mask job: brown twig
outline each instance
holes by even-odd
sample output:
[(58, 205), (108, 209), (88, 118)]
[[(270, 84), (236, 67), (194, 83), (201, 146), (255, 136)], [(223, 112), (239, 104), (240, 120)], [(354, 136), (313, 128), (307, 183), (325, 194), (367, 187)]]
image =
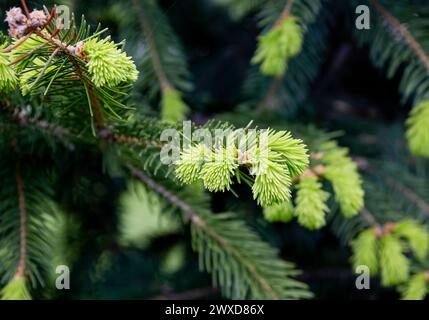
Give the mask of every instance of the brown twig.
[(364, 170), (372, 174), (379, 174), (386, 182), (388, 184), (402, 194), (425, 214), (429, 216), (429, 204), (415, 192), (411, 189), (390, 175), (381, 172), (375, 168), (371, 166), (368, 160), (362, 157), (355, 157), (356, 161), (358, 164), (360, 169)]
[(273, 79), (264, 97), (261, 101), (256, 109), (256, 113), (259, 114), (264, 113), (262, 112), (270, 111), (278, 109), (278, 106), (275, 106), (274, 102), (274, 98), (277, 93), (282, 85), (283, 77), (284, 76), (280, 76)]
[(185, 219), (205, 232), (223, 247), (230, 254), (240, 261), (250, 274), (252, 274), (271, 299), (276, 300), (278, 298), (274, 290), (260, 275), (258, 270), (257, 270), (243, 258), (242, 254), (233, 247), (215, 231), (209, 227), (206, 223), (188, 204), (165, 188), (143, 172), (129, 163), (127, 166), (132, 175), (144, 182), (147, 186), (165, 198), (169, 202), (183, 211)]
[(33, 33), (28, 33), (28, 34), (19, 39), (15, 44), (11, 45), (8, 47), (0, 51), (0, 53), (8, 53), (17, 48), (27, 40), (32, 34)]
[(401, 34), (403, 38), (410, 47), (414, 52), (429, 73), (429, 57), (425, 52), (422, 47), (407, 28), (396, 18), (391, 14), (376, 0), (369, 0), (379, 14), (395, 29)]
[(113, 134), (111, 139), (115, 142), (117, 142), (128, 145), (142, 146), (149, 146), (149, 145), (154, 147), (160, 149), (165, 145), (152, 140), (151, 140), (139, 138), (139, 137), (123, 135), (124, 134)]
[(27, 5), (25, 0), (21, 0), (21, 4), (28, 19), (30, 17), (30, 13)]
[(9, 63), (8, 66), (11, 66), (21, 61), (38, 50), (42, 48), (47, 44), (45, 43), (43, 43), (41, 44), (35, 48), (27, 52), (15, 60)]
[(429, 215), (429, 207), (428, 203), (424, 200), (416, 193), (412, 190), (391, 176), (387, 175), (383, 175), (383, 176), (387, 183), (403, 194), (406, 198), (415, 204), (421, 211), (427, 215)]
[(286, 18), (290, 13), (291, 10), (294, 3), (294, 0), (288, 0), (282, 12), (280, 19), (282, 20)]
[(146, 17), (145, 12), (141, 8), (138, 0), (133, 0), (134, 7), (138, 13), (138, 18), (140, 23), (143, 30), (144, 36), (150, 49), (150, 53), (152, 60), (155, 73), (160, 83), (161, 87), (163, 91), (170, 89), (172, 87), (163, 69), (161, 62), (153, 36), (152, 30), (150, 25)]
[(48, 18), (46, 22), (41, 29), (44, 29), (50, 24), (54, 17), (56, 17), (57, 13), (56, 11), (56, 7), (54, 6), (51, 10), (50, 16)]
[(26, 271), (26, 251), (27, 247), (26, 238), (27, 211), (26, 205), (25, 194), (24, 183), (21, 172), (21, 162), (18, 160), (16, 164), (16, 180), (19, 202), (20, 226), (20, 248), (18, 268), (17, 267), (16, 275), (20, 276), (24, 276)]

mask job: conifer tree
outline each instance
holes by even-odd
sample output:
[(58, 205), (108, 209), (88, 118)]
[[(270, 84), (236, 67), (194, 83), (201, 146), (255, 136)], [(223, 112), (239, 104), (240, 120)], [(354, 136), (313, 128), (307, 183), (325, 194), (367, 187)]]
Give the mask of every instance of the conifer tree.
[[(318, 95), (313, 86), (324, 73), (336, 18), (343, 15), (353, 21), (357, 1), (289, 0), (207, 0), (235, 23), (248, 19), (257, 22), (260, 34), (254, 40), (255, 49), (247, 58), (248, 70), (231, 112), (218, 112), (217, 120), (203, 121), (196, 115), (209, 105), (202, 85), (195, 85), (186, 49), (189, 44), (167, 10), (157, 0), (95, 1), (88, 6), (82, 1), (45, 2), (33, 8), (24, 0), (0, 8), (6, 20), (0, 39), (0, 298), (18, 300), (61, 297), (62, 293), (55, 289), (56, 267), (66, 265), (75, 276), (71, 298), (104, 297), (90, 292), (109, 292), (107, 279), (119, 268), (129, 268), (128, 291), (112, 297), (153, 297), (163, 293), (163, 284), (190, 289), (197, 266), (201, 272), (201, 282), (210, 286), (218, 297), (234, 299), (307, 299), (317, 297), (317, 290), (303, 278), (299, 259), (290, 262), (302, 239), (297, 232), (317, 243), (317, 236), (325, 233), (337, 236), (339, 250), (347, 251), (350, 275), (363, 264), (380, 285), (397, 291), (402, 299), (423, 299), (429, 294), (429, 252), (427, 161), (429, 154), (429, 101), (428, 93), (429, 51), (425, 30), (429, 6), (416, 1), (400, 5), (390, 0), (364, 0), (371, 10), (371, 30), (356, 30), (352, 22), (347, 31), (356, 47), (368, 51), (368, 57), (386, 78), (397, 78), (403, 103), (413, 105), (400, 135), (382, 136), (383, 143), (393, 146), (405, 141), (403, 149), (381, 146), (376, 154), (342, 146), (348, 136), (315, 127), (316, 120), (309, 108), (317, 109)], [(61, 15), (61, 4), (77, 12), (71, 16)], [(150, 285), (141, 285), (138, 277), (148, 279)], [(176, 154), (171, 162), (163, 159)], [(288, 236), (288, 246), (281, 242)], [(89, 290), (82, 283), (93, 284)]]

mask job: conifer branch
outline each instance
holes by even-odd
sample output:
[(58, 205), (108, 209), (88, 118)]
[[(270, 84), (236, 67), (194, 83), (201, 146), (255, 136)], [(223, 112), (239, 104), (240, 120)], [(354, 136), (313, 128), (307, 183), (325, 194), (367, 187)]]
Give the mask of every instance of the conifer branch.
[(134, 176), (143, 182), (153, 190), (162, 196), (171, 204), (183, 210), (184, 218), (206, 234), (225, 250), (230, 255), (236, 259), (252, 276), (257, 281), (258, 285), (268, 298), (274, 300), (281, 299), (276, 292), (276, 291), (264, 278), (259, 272), (257, 268), (246, 259), (241, 252), (240, 252), (233, 246), (214, 229), (209, 226), (202, 216), (197, 213), (191, 206), (181, 199), (156, 182), (142, 171), (129, 164), (127, 166), (133, 176)]
[(186, 220), (193, 222), (193, 217), (198, 217), (197, 214), (188, 204), (156, 182), (142, 171), (138, 169), (130, 164), (127, 165), (127, 166), (133, 176), (134, 176), (143, 182), (157, 193), (163, 197), (171, 204), (183, 210)]
[[(392, 176), (387, 174), (381, 173), (382, 176), (386, 182), (388, 184), (402, 194), (425, 214), (429, 216), (429, 204), (415, 192), (396, 179)], [(359, 158), (360, 161), (358, 161), (360, 169), (364, 170), (372, 174), (380, 173), (379, 171), (372, 167), (367, 159), (360, 157)]]
[(416, 193), (412, 190), (406, 186), (389, 175), (383, 175), (387, 183), (393, 187), (401, 193), (410, 201), (416, 205), (422, 212), (429, 216), (429, 204)]
[(286, 4), (282, 12), (280, 19), (282, 20), (284, 19), (289, 15), (295, 0), (287, 0)]
[(429, 74), (429, 57), (425, 52), (422, 47), (407, 28), (396, 18), (390, 13), (376, 0), (370, 0), (370, 1), (381, 17), (387, 21), (389, 25), (399, 32), (399, 33), (410, 47), (427, 71)]
[(163, 149), (161, 148), (165, 145), (163, 144), (153, 140), (145, 139), (133, 136), (129, 136), (122, 134), (118, 134), (116, 133), (111, 135), (113, 141), (116, 142), (126, 145), (130, 145), (142, 147), (152, 146), (158, 149)]
[(256, 114), (260, 114), (268, 110), (272, 111), (273, 110), (278, 109), (278, 105), (277, 107), (273, 102), (275, 101), (273, 101), (277, 93), (281, 87), (282, 86), (283, 76), (279, 77), (276, 77), (272, 80), (270, 85), (265, 95), (259, 105), (256, 109)]
[[(37, 30), (36, 34), (48, 41), (58, 48), (64, 52), (74, 66), (76, 74), (84, 86), (88, 94), (90, 107), (92, 113), (95, 117), (96, 122), (98, 129), (103, 128), (106, 124), (106, 120), (100, 107), (100, 102), (96, 95), (92, 86), (87, 80), (84, 75), (82, 70), (77, 61), (75, 56), (76, 48), (72, 47), (67, 43), (63, 43), (62, 41), (50, 36), (46, 32), (38, 31)], [(69, 41), (72, 42), (76, 35)]]
[(30, 17), (30, 13), (27, 5), (25, 0), (20, 0), (21, 2), (21, 4), (28, 19)]
[(151, 27), (146, 17), (144, 10), (141, 8), (138, 0), (133, 0), (133, 4), (138, 14), (138, 18), (150, 51), (150, 55), (152, 59), (154, 70), (160, 83), (162, 90), (167, 90), (172, 88), (172, 86), (168, 80), (166, 75), (163, 69), (160, 58), (155, 41), (154, 41)]
[(32, 33), (28, 33), (28, 34), (19, 39), (17, 42), (2, 50), (0, 50), (0, 53), (9, 53), (20, 46), (21, 45), (29, 38), (31, 37)]
[(374, 216), (368, 209), (364, 207), (364, 208), (361, 209), (360, 212), (362, 216), (375, 230), (377, 234), (381, 234), (383, 233), (383, 229), (381, 225), (377, 222)]
[(21, 173), (21, 162), (18, 160), (16, 164), (16, 169), (15, 167), (16, 175), (16, 182), (18, 194), (19, 203), (20, 225), (20, 243), (19, 248), (20, 246), (19, 260), (17, 269), (16, 274), (18, 276), (25, 276), (26, 270), (26, 263), (27, 257), (26, 259), (27, 241), (26, 229), (27, 221), (27, 212), (25, 196), (25, 191), (24, 182)]

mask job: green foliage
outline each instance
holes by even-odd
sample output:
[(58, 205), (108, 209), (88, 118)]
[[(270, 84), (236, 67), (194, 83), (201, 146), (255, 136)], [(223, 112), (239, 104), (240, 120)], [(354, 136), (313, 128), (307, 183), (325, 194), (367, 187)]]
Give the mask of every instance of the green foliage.
[(292, 220), (294, 216), (294, 208), (292, 202), (285, 202), (283, 203), (275, 204), (271, 206), (265, 207), (263, 209), (264, 219), (271, 223), (278, 222), (286, 223)]
[[(232, 176), (236, 176), (238, 183), (242, 179), (251, 186), (254, 198), (262, 206), (268, 206), (290, 200), (290, 193), (291, 179), (302, 172), (308, 163), (307, 149), (301, 140), (292, 138), (291, 134), (286, 131), (276, 132), (272, 130), (258, 132), (256, 137), (251, 133), (245, 133), (240, 129), (228, 133), (225, 141), (230, 141), (226, 147), (215, 147), (214, 151), (207, 146), (202, 144), (192, 145), (183, 151), (180, 159), (176, 164), (176, 177), (184, 183), (192, 183), (201, 177), (206, 188), (211, 191), (224, 191), (229, 189), (232, 182)], [(255, 177), (253, 181), (249, 180), (248, 174)], [(238, 143), (232, 143), (238, 139)], [(243, 145), (247, 149), (242, 149)]]
[(181, 158), (176, 164), (175, 172), (176, 176), (182, 183), (186, 184), (190, 184), (196, 182), (200, 177), (200, 173), (205, 162), (209, 159), (209, 155), (212, 151), (208, 147), (202, 144), (198, 144), (192, 147), (192, 145), (181, 153)]
[(361, 232), (356, 239), (351, 242), (352, 252), (353, 250), (352, 263), (354, 271), (359, 265), (364, 265), (368, 267), (372, 275), (378, 274), (379, 270), (379, 262), (377, 254), (378, 250), (378, 241), (375, 230), (372, 228)]
[[(57, 208), (52, 199), (53, 193), (48, 177), (44, 171), (32, 173), (29, 167), (19, 178), (15, 176), (15, 171), (12, 175), (6, 171), (9, 167), (8, 162), (4, 161), (1, 173), (5, 184), (0, 191), (0, 218), (2, 222), (0, 226), (0, 246), (5, 250), (1, 257), (0, 272), (4, 281), (9, 281), (23, 262), (27, 267), (25, 277), (32, 286), (36, 287), (37, 283), (44, 284), (43, 275), (49, 272), (54, 250), (54, 244), (51, 239), (55, 234), (50, 221), (51, 217), (56, 215)], [(20, 190), (19, 179), (30, 179), (25, 185), (25, 190)], [(25, 251), (25, 257), (14, 253)], [(26, 223), (22, 225), (23, 218)]]
[(268, 135), (268, 147), (270, 151), (275, 152), (281, 155), (281, 161), (285, 162), (292, 179), (303, 173), (309, 163), (307, 151), (308, 151), (304, 144), (302, 140), (292, 138), (291, 132), (283, 131), (276, 132), (273, 130), (269, 130)]
[(233, 298), (264, 299), (299, 299), (312, 297), (305, 285), (290, 278), (298, 273), (291, 264), (276, 258), (277, 252), (263, 241), (240, 220), (229, 213), (210, 215), (202, 213), (192, 226), (192, 242), (194, 250), (199, 253), (200, 266), (211, 273), (214, 285), (221, 287), (223, 294), (228, 297)]
[(429, 234), (425, 226), (421, 225), (410, 219), (406, 219), (396, 224), (394, 230), (395, 235), (405, 239), (409, 244), (410, 248), (416, 255), (416, 257), (422, 261), (425, 261), (429, 250)]
[(204, 164), (201, 171), (202, 178), (205, 188), (211, 192), (217, 192), (221, 191), (230, 190), (230, 186), (232, 183), (232, 176), (238, 168), (238, 163), (233, 150), (229, 148), (219, 147), (212, 152), (210, 161)]
[(185, 119), (185, 114), (189, 111), (189, 107), (186, 105), (182, 99), (180, 92), (174, 89), (168, 88), (163, 91), (161, 114), (161, 118), (166, 121), (169, 121), (174, 123)]
[[(291, 194), (290, 187), (292, 183), (289, 172), (287, 167), (272, 160), (268, 159), (267, 160), (261, 159), (254, 165), (257, 171), (255, 180), (252, 188), (253, 196), (259, 205), (264, 206), (269, 206), (277, 203), (281, 203), (286, 201), (290, 201)], [(277, 159), (278, 158), (276, 153), (275, 155)]]
[(7, 65), (11, 62), (8, 54), (2, 53), (1, 54), (1, 50), (5, 48), (5, 46), (0, 45), (0, 92), (7, 92), (12, 90), (17, 86), (18, 82), (16, 75), (13, 69)]
[(409, 146), (411, 151), (416, 155), (424, 157), (429, 157), (429, 134), (427, 129), (429, 124), (429, 101), (423, 101), (414, 107), (407, 121), (408, 131), (407, 129), (406, 135), (409, 142)]
[(244, 17), (248, 14), (260, 8), (264, 2), (263, 0), (254, 0), (250, 1), (246, 0), (213, 0), (214, 2), (219, 4), (225, 7), (226, 8), (233, 19), (238, 20)]
[[(21, 90), (24, 95), (31, 95), (32, 99), (43, 97), (41, 107), (48, 104), (57, 119), (63, 119), (63, 125), (66, 121), (88, 117), (97, 122), (94, 108), (101, 108), (99, 118), (105, 115), (119, 118), (130, 109), (122, 103), (128, 98), (129, 85), (137, 76), (137, 71), (132, 61), (108, 38), (102, 40), (98, 39), (104, 30), (96, 30), (92, 32), (83, 19), (79, 28), (76, 27), (76, 22), (72, 20), (71, 30), (61, 30), (55, 39), (50, 39), (47, 30), (27, 37), (13, 40), (10, 49), (6, 50), (7, 59), (13, 65), (13, 69), (20, 84)], [(68, 90), (64, 91), (63, 87), (66, 82)]]
[(27, 281), (25, 277), (24, 276), (16, 275), (9, 282), (1, 291), (1, 299), (4, 300), (31, 300), (31, 296), (28, 289), (27, 285)]
[[(163, 145), (158, 138), (164, 129), (178, 127), (190, 110), (184, 101), (194, 102), (193, 96), (184, 96), (192, 90), (185, 51), (168, 18), (155, 0), (103, 4), (103, 12), (89, 15), (98, 18), (106, 14), (128, 43), (127, 52), (132, 52), (133, 60), (124, 52), (124, 43), (115, 43), (116, 35), (102, 37), (106, 30), (91, 30), (83, 19), (79, 27), (73, 17), (71, 30), (56, 31), (55, 18), (45, 27), (46, 15), (35, 9), (31, 22), (17, 10), (25, 24), (8, 14), (11, 38), (0, 35), (0, 175), (0, 267), (3, 299), (28, 299), (39, 287), (53, 282), (53, 265), (75, 263), (79, 249), (70, 250), (69, 232), (86, 239), (85, 248), (96, 251), (95, 265), (90, 266), (89, 279), (102, 283), (109, 270), (116, 266), (115, 254), (123, 249), (144, 257), (143, 268), (153, 263), (144, 259), (159, 249), (150, 240), (166, 238), (159, 264), (151, 267), (151, 275), (168, 274), (170, 280), (190, 279), (183, 269), (193, 267), (191, 255), (182, 239), (189, 239), (185, 227), (190, 224), (193, 249), (197, 252), (201, 269), (210, 273), (214, 285), (220, 288), (224, 297), (236, 299), (298, 299), (312, 297), (306, 285), (294, 279), (299, 273), (293, 264), (284, 261), (269, 243), (280, 246), (252, 214), (252, 204), (247, 204), (243, 212), (226, 195), (219, 211), (234, 210), (238, 213), (213, 213), (209, 195), (204, 192), (231, 192), (240, 197), (243, 190), (236, 185), (243, 182), (250, 187), (257, 205), (262, 206), (265, 219), (270, 222), (289, 222), (296, 215), (298, 223), (311, 230), (327, 225), (326, 214), (336, 207), (328, 200), (331, 190), (342, 214), (332, 218), (332, 229), (349, 240), (366, 227), (351, 243), (353, 266), (368, 265), (372, 275), (380, 275), (383, 286), (403, 285), (403, 299), (423, 299), (428, 291), (427, 272), (422, 271), (428, 258), (427, 205), (427, 180), (424, 175), (426, 164), (411, 159), (394, 143), (386, 143), (390, 152), (373, 173), (365, 159), (358, 159), (366, 173), (362, 178), (348, 151), (320, 132), (308, 130), (293, 135), (281, 129), (294, 127), (282, 123), (279, 129), (247, 137), (236, 145), (215, 145), (193, 144), (183, 150), (177, 163), (167, 168), (158, 159)], [(254, 65), (244, 89), (247, 110), (257, 104), (259, 112), (285, 106), (290, 110), (304, 104), (318, 76), (328, 48), (331, 4), (327, 1), (309, 0), (234, 1), (220, 0), (235, 20), (256, 12), (263, 29), (252, 64), (260, 64), (260, 74)], [(415, 10), (414, 5), (385, 0), (387, 13), (379, 8), (376, 27), (357, 36), (360, 43), (370, 45), (372, 59), (386, 70), (389, 77), (401, 76), (400, 91), (407, 101), (417, 102), (407, 122), (409, 146), (415, 155), (428, 156), (427, 120), (428, 116), (427, 53), (427, 10)], [(161, 104), (161, 121), (134, 111), (128, 95), (134, 84), (133, 98), (138, 107)], [(119, 215), (110, 206), (125, 185), (131, 185), (119, 200)], [(406, 159), (404, 167), (392, 169), (393, 155)], [(133, 175), (145, 183), (136, 187), (127, 182)], [(73, 213), (73, 218), (58, 208), (62, 204)], [(387, 178), (376, 175), (390, 170), (396, 173)], [(239, 138), (240, 128), (226, 138)], [(96, 0), (87, 6), (97, 10), (99, 4)], [(217, 127), (210, 123), (203, 127), (214, 131)], [(97, 194), (109, 195), (96, 203)], [(364, 186), (368, 200), (364, 209)], [(88, 261), (80, 261), (76, 265), (81, 268)], [(257, 226), (254, 231), (245, 221)], [(181, 188), (176, 182), (190, 185)]]
[(428, 286), (428, 278), (427, 274), (423, 273), (418, 273), (409, 278), (407, 283), (402, 289), (402, 300), (423, 300), (427, 294), (429, 289)]
[[(401, 80), (399, 90), (403, 97), (403, 102), (410, 101), (416, 105), (407, 122), (409, 128), (407, 136), (411, 151), (419, 156), (428, 156), (427, 145), (427, 136), (424, 132), (425, 117), (424, 113), (426, 108), (424, 106), (429, 94), (429, 61), (428, 57), (429, 45), (427, 34), (424, 30), (427, 28), (427, 20), (429, 12), (424, 4), (410, 3), (398, 5), (396, 1), (388, 0), (374, 8), (374, 25), (369, 32), (354, 32), (360, 44), (370, 45), (372, 59), (377, 66), (385, 70), (387, 77), (392, 78), (399, 75)], [(417, 17), (414, 12), (420, 12)]]
[(364, 192), (362, 186), (362, 180), (358, 172), (357, 164), (347, 156), (347, 149), (338, 147), (335, 143), (329, 143), (321, 148), (323, 155), (322, 161), (326, 164), (326, 169), (324, 173), (325, 178), (331, 182), (335, 193), (335, 197), (340, 206), (342, 214), (346, 217), (352, 217), (358, 214), (359, 210), (364, 206)]
[(354, 240), (351, 243), (353, 253), (352, 262), (354, 268), (360, 265), (366, 265), (370, 270), (372, 275), (380, 274), (383, 286), (394, 286), (402, 284), (408, 280), (410, 271), (411, 259), (407, 256), (407, 252), (411, 252), (419, 259), (425, 259), (428, 252), (428, 239), (429, 234), (426, 229), (415, 221), (406, 219), (394, 224), (386, 224), (383, 229), (378, 226), (365, 230)]
[(122, 195), (120, 201), (119, 226), (118, 242), (125, 247), (134, 247), (144, 249), (148, 247), (151, 240), (157, 236), (171, 233), (180, 230), (180, 225), (172, 216), (172, 210), (166, 206), (165, 202), (155, 193), (149, 190), (143, 185), (139, 183), (129, 183), (126, 193)]
[(329, 197), (328, 193), (322, 190), (322, 184), (318, 181), (317, 177), (307, 176), (309, 177), (304, 176), (296, 186), (297, 192), (295, 211), (295, 215), (297, 216), (299, 224), (311, 230), (318, 229), (325, 225), (325, 215), (329, 210), (327, 203), (326, 203)]
[(126, 55), (123, 51), (118, 48), (119, 45), (115, 43), (108, 37), (102, 40), (94, 38), (87, 41), (82, 44), (82, 50), (84, 57), (88, 59), (87, 66), (92, 81), (97, 87), (101, 87), (105, 86), (114, 87), (123, 82), (133, 82), (137, 80), (138, 72), (132, 59)]
[(155, 105), (160, 104), (162, 118), (166, 120), (175, 121), (183, 119), (188, 111), (188, 107), (183, 101), (182, 95), (191, 91), (193, 87), (185, 53), (181, 40), (173, 29), (167, 16), (161, 9), (156, 1), (146, 0), (132, 4), (126, 2), (116, 3), (111, 7), (112, 15), (117, 21), (120, 33), (127, 38), (127, 46), (128, 50), (138, 62), (137, 66), (144, 76), (140, 76), (135, 86), (134, 95), (138, 97), (139, 101), (144, 101)]
[(394, 286), (404, 282), (408, 279), (409, 275), (409, 261), (403, 252), (404, 250), (403, 244), (397, 238), (392, 235), (385, 235), (380, 241), (380, 254), (381, 276), (383, 286)]
[[(293, 15), (299, 17), (303, 29), (307, 31), (305, 35), (301, 53), (289, 61), (287, 73), (280, 79), (273, 79), (263, 75), (255, 65), (250, 69), (249, 74), (243, 85), (242, 94), (245, 101), (239, 108), (246, 110), (257, 107), (270, 110), (275, 109), (288, 114), (295, 114), (309, 98), (309, 91), (320, 71), (321, 64), (325, 61), (332, 17), (332, 9), (328, 6), (324, 6), (324, 10), (321, 10), (321, 2), (316, 0), (308, 1), (294, 1), (292, 8)], [(262, 6), (260, 14), (261, 18), (261, 27), (271, 27), (278, 18), (279, 13), (284, 5), (284, 1), (276, 1), (267, 3)], [(278, 81), (279, 87), (276, 92), (271, 91), (274, 81)]]
[(287, 70), (288, 60), (296, 56), (301, 51), (303, 40), (303, 31), (296, 17), (288, 16), (282, 19), (266, 34), (259, 37), (258, 49), (252, 61), (255, 64), (261, 63), (261, 72), (266, 75), (278, 77), (283, 75)]

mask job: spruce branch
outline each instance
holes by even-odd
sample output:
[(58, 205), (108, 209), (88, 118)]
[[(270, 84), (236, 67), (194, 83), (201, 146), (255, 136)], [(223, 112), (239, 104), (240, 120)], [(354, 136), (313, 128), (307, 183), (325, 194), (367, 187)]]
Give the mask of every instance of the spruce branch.
[(391, 27), (399, 33), (415, 54), (426, 69), (429, 74), (429, 58), (428, 56), (420, 44), (411, 33), (405, 25), (404, 25), (395, 17), (383, 6), (379, 2), (378, 0), (370, 0), (370, 2), (383, 19), (385, 19)]
[(106, 124), (106, 120), (100, 107), (100, 102), (96, 95), (92, 86), (87, 80), (77, 60), (76, 55), (76, 47), (70, 46), (70, 43), (74, 41), (78, 35), (74, 34), (69, 43), (64, 43), (60, 40), (56, 39), (45, 32), (38, 31), (35, 33), (58, 48), (54, 52), (57, 50), (62, 50), (66, 55), (70, 61), (73, 65), (75, 69), (76, 74), (84, 86), (88, 94), (89, 99), (88, 103), (91, 111), (91, 114), (95, 116), (96, 123), (98, 128), (103, 128)]
[(271, 82), (271, 83), (265, 95), (255, 110), (256, 114), (262, 114), (267, 111), (271, 111), (275, 110), (279, 107), (278, 104), (274, 103), (274, 100), (283, 83), (283, 77), (275, 77)]
[(280, 20), (282, 20), (286, 18), (290, 13), (295, 0), (287, 0), (280, 17)]
[(21, 2), (21, 4), (28, 19), (29, 17), (30, 19), (30, 13), (27, 5), (25, 0), (20, 0)]
[[(161, 96), (161, 116), (164, 121), (176, 122), (184, 119), (186, 114), (189, 110), (189, 108), (183, 100), (182, 95), (169, 79), (163, 65), (166, 59), (162, 57), (160, 52), (161, 48), (155, 38), (150, 21), (147, 16), (144, 8), (142, 8), (142, 4), (137, 0), (133, 0), (133, 6), (138, 16), (139, 23), (144, 35), (155, 75), (160, 85)], [(168, 22), (165, 21), (166, 32), (172, 32), (169, 30)], [(179, 47), (179, 42), (175, 44)]]
[[(261, 262), (249, 252), (247, 253), (239, 249), (235, 239), (225, 238), (226, 234), (222, 234), (221, 230), (225, 231), (234, 225), (228, 226), (227, 217), (222, 215), (216, 218), (216, 215), (199, 213), (193, 209), (190, 205), (158, 183), (142, 171), (129, 164), (127, 166), (133, 176), (137, 178), (163, 197), (170, 203), (182, 210), (185, 220), (190, 222), (195, 230), (193, 233), (193, 241), (195, 241), (195, 249), (200, 255), (201, 261), (205, 259), (207, 264), (205, 266), (207, 270), (212, 272), (215, 285), (218, 284), (222, 287), (224, 293), (231, 297), (243, 299), (247, 297), (254, 298), (271, 299), (275, 299), (303, 297), (310, 297), (303, 290), (302, 284), (290, 279), (281, 279), (274, 280), (275, 268), (279, 272), (285, 272), (283, 263), (277, 262), (273, 262), (270, 266), (274, 275), (262, 265), (269, 261)], [(216, 261), (220, 258), (216, 257), (210, 258), (216, 260), (211, 262), (206, 261), (210, 255), (217, 255), (220, 248), (224, 253), (223, 260), (231, 256), (231, 266), (226, 265), (227, 259), (222, 266), (216, 266)], [(230, 287), (236, 276), (241, 280), (234, 285), (241, 287), (241, 289)], [(218, 275), (226, 281), (219, 281), (217, 273), (226, 273), (224, 276)], [(250, 233), (246, 236), (249, 241), (256, 236)], [(209, 245), (205, 244), (207, 241), (215, 243)], [(218, 223), (222, 230), (215, 227)], [(213, 246), (219, 246), (219, 249), (214, 249)], [(287, 277), (286, 273), (281, 277)], [(256, 250), (259, 245), (253, 248)], [(242, 275), (243, 271), (247, 276)], [(240, 292), (234, 292), (238, 289)], [(204, 251), (202, 246), (205, 246)]]
[(358, 163), (360, 163), (359, 167), (363, 170), (374, 175), (380, 175), (386, 182), (389, 185), (398, 191), (403, 195), (418, 208), (426, 215), (429, 215), (429, 204), (418, 194), (410, 188), (399, 181), (395, 177), (384, 172), (378, 168), (376, 168), (370, 164), (368, 160), (363, 157), (359, 157)]
[(403, 194), (407, 199), (413, 203), (425, 214), (429, 216), (429, 204), (423, 199), (415, 192), (411, 189), (406, 186), (393, 177), (389, 175), (383, 175), (387, 183)]
[(360, 212), (362, 216), (367, 222), (367, 223), (375, 229), (378, 234), (382, 233), (382, 227), (376, 220), (374, 216), (368, 209), (364, 208), (363, 207), (360, 211)]
[(134, 7), (138, 13), (138, 17), (147, 42), (150, 49), (150, 53), (152, 60), (155, 72), (161, 85), (162, 90), (167, 90), (173, 88), (167, 78), (162, 66), (157, 47), (155, 42), (153, 38), (153, 35), (151, 27), (146, 17), (146, 13), (142, 9), (138, 0), (133, 0)]
[(24, 182), (21, 173), (21, 163), (18, 159), (15, 170), (16, 172), (16, 182), (18, 194), (19, 203), (20, 229), (20, 241), (19, 248), (20, 246), (19, 259), (18, 266), (16, 271), (16, 275), (21, 277), (25, 277), (26, 273), (27, 253), (27, 230), (26, 232), (27, 224), (27, 210), (24, 189)]
[(28, 34), (24, 36), (17, 41), (15, 43), (4, 49), (0, 50), (0, 53), (9, 53), (16, 49), (21, 45), (28, 39), (32, 36), (32, 33), (28, 33)]

